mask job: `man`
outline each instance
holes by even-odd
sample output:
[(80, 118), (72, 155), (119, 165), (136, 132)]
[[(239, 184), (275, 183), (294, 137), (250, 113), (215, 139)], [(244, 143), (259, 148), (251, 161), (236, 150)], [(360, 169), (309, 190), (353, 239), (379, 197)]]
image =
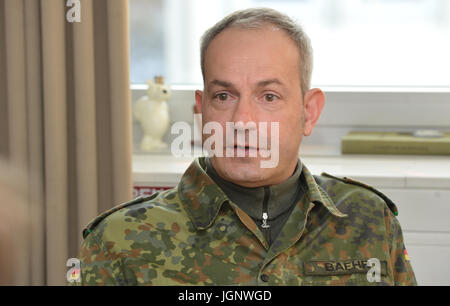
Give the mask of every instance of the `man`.
[[(396, 207), (389, 199), (378, 191), (361, 183), (328, 175), (313, 176), (297, 156), (302, 137), (310, 135), (320, 115), (325, 99), (321, 89), (310, 89), (312, 54), (309, 40), (299, 27), (287, 17), (271, 9), (249, 9), (231, 14), (205, 33), (202, 39), (201, 56), (204, 90), (195, 92), (197, 107), (202, 111), (203, 123), (216, 122), (225, 130), (228, 123), (234, 123), (231, 141), (223, 140), (223, 147), (213, 148), (222, 155), (196, 159), (185, 172), (178, 186), (174, 189), (119, 205), (96, 218), (84, 231), (84, 241), (80, 255), (82, 284), (91, 285), (184, 285), (416, 285), (413, 271), (406, 255), (400, 225), (395, 216)], [(241, 128), (251, 122), (259, 124), (265, 122), (269, 128), (267, 135), (271, 135), (276, 122), (279, 136), (269, 138), (266, 146), (250, 144), (250, 128)], [(276, 153), (278, 163), (273, 167), (261, 167), (267, 152), (278, 143)], [(245, 135), (244, 142), (236, 136)]]

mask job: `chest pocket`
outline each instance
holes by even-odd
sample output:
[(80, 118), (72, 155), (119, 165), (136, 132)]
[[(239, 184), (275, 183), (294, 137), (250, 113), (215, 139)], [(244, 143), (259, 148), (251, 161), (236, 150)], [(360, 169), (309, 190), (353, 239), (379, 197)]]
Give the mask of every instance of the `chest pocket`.
[(304, 285), (335, 285), (339, 286), (350, 285), (392, 285), (393, 283), (389, 275), (388, 270), (387, 261), (381, 260), (369, 261), (370, 266), (368, 266), (368, 259), (350, 259), (346, 260), (323, 260), (308, 261), (304, 262)]

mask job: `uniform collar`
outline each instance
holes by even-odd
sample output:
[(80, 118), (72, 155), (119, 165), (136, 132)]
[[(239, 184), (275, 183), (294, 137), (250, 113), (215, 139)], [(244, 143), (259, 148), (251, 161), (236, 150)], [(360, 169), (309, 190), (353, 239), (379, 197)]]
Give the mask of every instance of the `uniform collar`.
[[(177, 188), (179, 196), (184, 208), (197, 229), (206, 229), (213, 223), (223, 203), (231, 201), (212, 179), (208, 175), (205, 170), (206, 168), (205, 158), (201, 157), (194, 160), (183, 175)], [(347, 216), (339, 211), (333, 201), (328, 195), (316, 182), (313, 176), (303, 164), (301, 178), (305, 178), (298, 181), (304, 184), (306, 195), (310, 202), (316, 203), (320, 203), (326, 207), (332, 214), (338, 217)]]
[(283, 214), (293, 206), (301, 195), (301, 188), (298, 181), (302, 170), (302, 162), (299, 160), (292, 175), (286, 180), (278, 184), (264, 187), (252, 187), (254, 188), (240, 186), (226, 180), (219, 176), (208, 157), (205, 158), (206, 168), (205, 170), (209, 177), (213, 179), (220, 189), (221, 188), (230, 200), (238, 206), (254, 220), (262, 220), (263, 210), (263, 204), (267, 192), (269, 196), (266, 209), (270, 221)]
[(218, 213), (223, 203), (229, 201), (228, 197), (225, 194), (209, 176), (205, 173), (206, 166), (204, 157), (201, 157), (194, 160), (183, 175), (177, 187), (179, 196), (184, 208), (188, 214), (197, 229), (206, 229), (211, 225)]
[(339, 217), (346, 217), (347, 215), (339, 211), (335, 204), (328, 194), (323, 188), (319, 186), (311, 173), (306, 166), (303, 166), (303, 170), (302, 177), (306, 183), (307, 191), (307, 195), (310, 202), (315, 203), (319, 203), (325, 206), (332, 215)]

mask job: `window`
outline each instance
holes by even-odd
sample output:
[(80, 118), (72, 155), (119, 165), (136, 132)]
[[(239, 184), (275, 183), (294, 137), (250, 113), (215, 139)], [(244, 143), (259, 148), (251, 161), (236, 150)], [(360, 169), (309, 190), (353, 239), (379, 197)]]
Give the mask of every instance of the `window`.
[(450, 85), (450, 1), (444, 0), (281, 0), (274, 1), (256, 0), (130, 0), (131, 76), (131, 83), (141, 84), (155, 75), (164, 75), (169, 84), (202, 84), (200, 65), (199, 44), (200, 38), (204, 31), (227, 14), (239, 9), (258, 6), (271, 7), (289, 15), (301, 24), (311, 39), (314, 50), (313, 86), (396, 86), (445, 87)]
[[(193, 125), (193, 90), (201, 88), (203, 82), (200, 67), (200, 36), (209, 28), (226, 15), (237, 10), (252, 7), (270, 7), (287, 14), (301, 24), (311, 40), (314, 51), (314, 67), (311, 86), (322, 88), (327, 96), (326, 105), (312, 135), (302, 141), (303, 154), (318, 155), (340, 155), (340, 139), (351, 130), (412, 132), (421, 129), (434, 129), (450, 132), (449, 118), (450, 106), (450, 1), (444, 0), (233, 0), (130, 0), (131, 76), (133, 102), (146, 93), (145, 81), (157, 75), (164, 75), (166, 83), (172, 85), (172, 96), (170, 102), (170, 123), (184, 121)], [(139, 154), (140, 126), (134, 121), (134, 151)], [(173, 136), (169, 130), (163, 139), (169, 143)]]

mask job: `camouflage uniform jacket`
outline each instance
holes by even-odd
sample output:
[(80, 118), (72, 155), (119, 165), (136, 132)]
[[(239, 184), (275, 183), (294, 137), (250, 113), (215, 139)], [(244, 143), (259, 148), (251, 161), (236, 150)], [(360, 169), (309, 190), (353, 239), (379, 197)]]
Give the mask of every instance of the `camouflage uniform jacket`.
[[(226, 196), (206, 173), (204, 158), (195, 160), (187, 170), (176, 188), (116, 206), (93, 220), (83, 232), (84, 240), (80, 251), (82, 285), (374, 285), (415, 285), (416, 281), (411, 265), (406, 255), (400, 225), (393, 213), (397, 211), (394, 204), (381, 193), (367, 185), (348, 179), (335, 178), (324, 173), (320, 176), (313, 176), (304, 165), (299, 182), (307, 188), (304, 196), (296, 205), (276, 240), (269, 247), (262, 233), (252, 219)], [(380, 265), (380, 282), (369, 282), (366, 274), (370, 268), (365, 265), (370, 258), (378, 258)]]

